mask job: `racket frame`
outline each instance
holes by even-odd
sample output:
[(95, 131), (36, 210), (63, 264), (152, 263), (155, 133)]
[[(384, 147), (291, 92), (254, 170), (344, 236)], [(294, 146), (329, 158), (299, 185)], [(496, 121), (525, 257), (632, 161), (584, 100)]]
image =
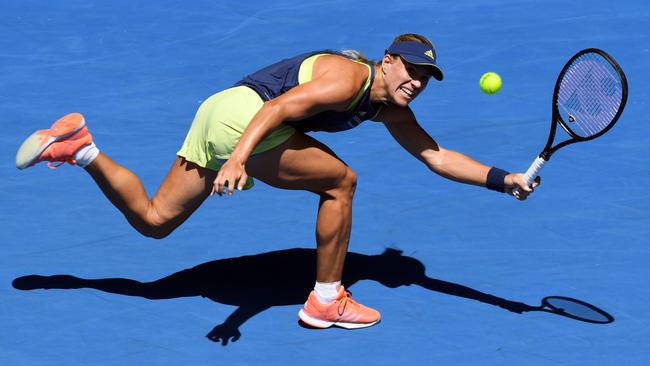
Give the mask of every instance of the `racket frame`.
[[(628, 86), (627, 79), (621, 67), (609, 54), (602, 50), (597, 48), (587, 48), (576, 53), (565, 65), (559, 74), (554, 88), (552, 106), (552, 113), (551, 128), (547, 142), (542, 152), (538, 156), (548, 162), (553, 153), (563, 147), (573, 143), (588, 141), (596, 138), (604, 134), (608, 131), (615, 125), (623, 111), (627, 101), (628, 93)], [(616, 114), (608, 125), (604, 129), (593, 135), (586, 137), (580, 136), (572, 131), (559, 113), (558, 102), (560, 85), (565, 73), (575, 60), (587, 53), (595, 53), (606, 59), (612, 66), (621, 78), (622, 91), (621, 102)], [(571, 138), (552, 147), (557, 129), (558, 123)]]
[[(611, 129), (618, 120), (624, 109), (628, 95), (628, 88), (627, 79), (620, 65), (608, 54), (604, 51), (596, 48), (587, 48), (576, 53), (565, 65), (559, 74), (555, 84), (552, 103), (552, 110), (551, 127), (546, 145), (543, 150), (533, 162), (524, 175), (524, 180), (531, 186), (542, 168), (550, 158), (554, 152), (565, 146), (578, 142), (588, 141), (596, 138), (602, 135)], [(586, 53), (595, 53), (599, 55), (609, 62), (621, 79), (621, 102), (615, 115), (607, 126), (602, 130), (588, 137), (579, 136), (571, 130), (563, 119), (559, 112), (558, 102), (560, 85), (565, 74), (574, 61)], [(553, 146), (558, 124), (563, 128), (570, 138)], [(515, 188), (512, 193), (517, 197), (519, 196), (519, 189)]]
[[(575, 299), (562, 296), (546, 296), (542, 301), (541, 305), (536, 309), (564, 316), (573, 319), (596, 324), (608, 324), (614, 322), (614, 317), (603, 310), (595, 306), (580, 300)], [(596, 320), (582, 317), (566, 312), (564, 309), (556, 307), (548, 301), (553, 299), (557, 299), (573, 303), (585, 307), (602, 316), (605, 320)]]

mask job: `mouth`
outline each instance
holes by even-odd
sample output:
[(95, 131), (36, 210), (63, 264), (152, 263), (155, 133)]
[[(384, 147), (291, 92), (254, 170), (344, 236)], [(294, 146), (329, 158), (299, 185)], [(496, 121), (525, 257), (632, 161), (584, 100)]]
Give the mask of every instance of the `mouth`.
[(399, 87), (399, 89), (408, 99), (412, 99), (414, 98), (415, 94), (414, 92), (403, 87)]

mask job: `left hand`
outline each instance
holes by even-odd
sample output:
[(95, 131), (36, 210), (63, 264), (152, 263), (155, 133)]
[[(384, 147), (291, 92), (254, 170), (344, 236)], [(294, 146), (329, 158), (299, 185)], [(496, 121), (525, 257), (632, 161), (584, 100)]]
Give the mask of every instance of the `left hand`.
[[(506, 193), (513, 196), (517, 199), (521, 201), (525, 200), (528, 195), (532, 194), (535, 188), (541, 184), (541, 178), (538, 176), (530, 187), (524, 179), (524, 173), (511, 173), (506, 176), (504, 180), (505, 190)], [(518, 193), (516, 194), (513, 192), (517, 187)]]
[(231, 197), (235, 190), (236, 189), (241, 191), (244, 187), (248, 179), (248, 176), (246, 172), (244, 163), (237, 160), (232, 157), (224, 163), (218, 173), (213, 183), (213, 187), (211, 193), (211, 195), (215, 193), (221, 196), (221, 195), (226, 194)]
[(236, 326), (232, 326), (224, 323), (214, 327), (206, 336), (207, 338), (216, 343), (220, 342), (224, 346), (228, 345), (228, 341), (236, 342), (241, 336), (240, 332)]

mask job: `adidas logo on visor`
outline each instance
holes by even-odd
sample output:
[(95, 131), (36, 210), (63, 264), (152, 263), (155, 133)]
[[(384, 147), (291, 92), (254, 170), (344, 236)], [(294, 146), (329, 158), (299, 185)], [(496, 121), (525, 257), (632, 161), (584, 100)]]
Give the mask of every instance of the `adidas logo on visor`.
[(431, 50), (429, 50), (425, 52), (425, 55), (432, 59), (434, 59), (433, 51)]

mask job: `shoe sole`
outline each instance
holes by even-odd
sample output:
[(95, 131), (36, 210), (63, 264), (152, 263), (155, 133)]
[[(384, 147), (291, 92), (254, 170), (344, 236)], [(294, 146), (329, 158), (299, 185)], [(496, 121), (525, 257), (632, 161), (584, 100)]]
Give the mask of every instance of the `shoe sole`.
[(305, 323), (315, 328), (328, 328), (332, 326), (335, 326), (347, 329), (356, 329), (368, 327), (372, 326), (380, 322), (380, 320), (375, 321), (371, 323), (356, 323), (336, 322), (332, 322), (316, 319), (307, 315), (302, 308), (299, 312), (299, 318)]
[(39, 134), (40, 130), (29, 136), (21, 145), (16, 156), (16, 167), (21, 170), (29, 167), (33, 165), (35, 160), (43, 153), (43, 151), (53, 143), (66, 138), (77, 132), (85, 126), (85, 120), (82, 116), (80, 123), (72, 130), (64, 134), (54, 136)]

